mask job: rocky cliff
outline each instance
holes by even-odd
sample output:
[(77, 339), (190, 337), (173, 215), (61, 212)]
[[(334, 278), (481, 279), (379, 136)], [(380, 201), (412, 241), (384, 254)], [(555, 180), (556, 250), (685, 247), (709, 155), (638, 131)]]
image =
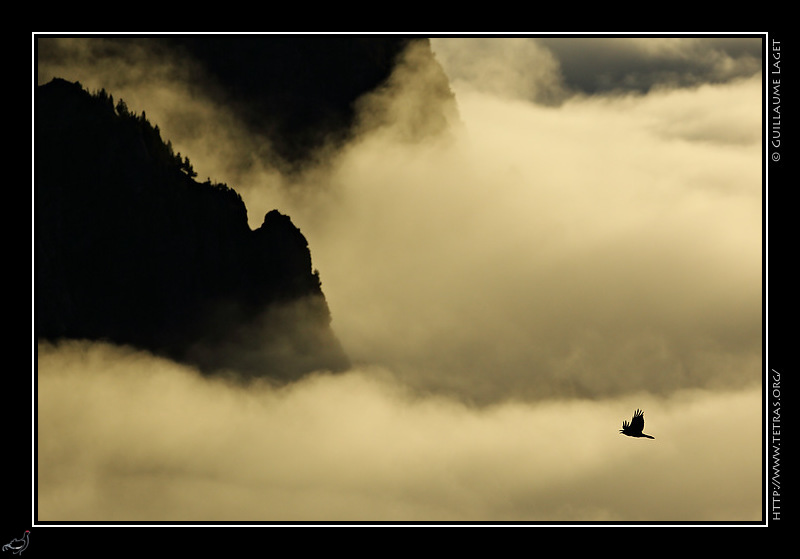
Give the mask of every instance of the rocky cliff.
[(190, 162), (173, 153), (169, 142), (163, 142), (158, 128), (104, 91), (89, 93), (79, 84), (57, 79), (36, 89), (34, 113), (34, 328), (37, 339), (83, 338), (128, 344), (198, 366), (202, 371), (236, 370), (244, 374), (289, 380), (315, 369), (339, 370), (347, 366), (347, 359), (330, 327), (330, 316), (317, 273), (313, 270), (307, 241), (287, 216), (271, 210), (257, 230), (249, 229), (245, 205), (239, 195), (227, 185), (195, 181)]

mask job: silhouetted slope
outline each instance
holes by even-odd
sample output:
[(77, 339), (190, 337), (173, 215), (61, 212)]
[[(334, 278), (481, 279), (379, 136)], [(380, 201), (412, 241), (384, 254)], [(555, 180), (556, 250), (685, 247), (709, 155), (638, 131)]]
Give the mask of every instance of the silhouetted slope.
[(224, 104), (235, 107), (242, 113), (242, 121), (251, 124), (251, 131), (263, 134), (272, 141), (274, 150), (287, 162), (296, 163), (307, 158), (325, 142), (346, 140), (355, 119), (355, 103), (358, 98), (382, 84), (390, 75), (400, 54), (411, 39), (401, 36), (289, 35), (181, 35), (160, 39), (169, 49), (176, 49), (198, 61), (219, 85), (218, 91)]
[(144, 116), (133, 114), (103, 91), (91, 96), (78, 84), (57, 80), (37, 88), (35, 99), (35, 331), (38, 339), (80, 338), (103, 339), (132, 345), (192, 363), (207, 371), (231, 367), (247, 374), (289, 379), (318, 368), (340, 370), (348, 363), (330, 328), (330, 316), (305, 238), (288, 217), (274, 211), (267, 214), (261, 227), (253, 232), (248, 226), (246, 209), (240, 196), (226, 185), (196, 182), (188, 159), (181, 160)]

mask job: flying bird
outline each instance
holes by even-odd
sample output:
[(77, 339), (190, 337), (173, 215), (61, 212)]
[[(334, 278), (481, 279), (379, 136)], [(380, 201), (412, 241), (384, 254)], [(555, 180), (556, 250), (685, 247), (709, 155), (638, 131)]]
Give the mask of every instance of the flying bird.
[(643, 433), (644, 425), (644, 419), (642, 410), (637, 409), (634, 413), (630, 425), (627, 421), (623, 420), (622, 428), (619, 433), (629, 436), (634, 437), (654, 439), (654, 437)]

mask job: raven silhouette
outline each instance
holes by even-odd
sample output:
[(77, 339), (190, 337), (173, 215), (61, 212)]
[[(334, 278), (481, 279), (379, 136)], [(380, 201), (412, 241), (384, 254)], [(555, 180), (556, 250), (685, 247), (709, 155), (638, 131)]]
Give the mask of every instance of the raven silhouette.
[(642, 410), (637, 409), (634, 413), (630, 425), (628, 422), (623, 420), (622, 428), (619, 433), (629, 436), (634, 437), (654, 439), (655, 437), (642, 433), (644, 426), (644, 419)]

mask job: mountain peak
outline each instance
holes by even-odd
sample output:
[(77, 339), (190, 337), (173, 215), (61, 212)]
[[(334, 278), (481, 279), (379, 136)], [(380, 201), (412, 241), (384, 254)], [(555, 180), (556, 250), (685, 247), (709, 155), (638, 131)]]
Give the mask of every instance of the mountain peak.
[(308, 243), (288, 217), (275, 210), (267, 213), (261, 227), (254, 232), (248, 227), (246, 209), (240, 195), (226, 185), (194, 182), (188, 158), (180, 160), (145, 117), (129, 112), (121, 100), (116, 107), (105, 90), (91, 95), (78, 84), (58, 79), (38, 88), (35, 103), (35, 328), (37, 339), (88, 338), (128, 344), (195, 365), (204, 371), (235, 370), (245, 375), (291, 379), (316, 369), (341, 369), (348, 363), (330, 328), (330, 316), (317, 274), (312, 269)]

